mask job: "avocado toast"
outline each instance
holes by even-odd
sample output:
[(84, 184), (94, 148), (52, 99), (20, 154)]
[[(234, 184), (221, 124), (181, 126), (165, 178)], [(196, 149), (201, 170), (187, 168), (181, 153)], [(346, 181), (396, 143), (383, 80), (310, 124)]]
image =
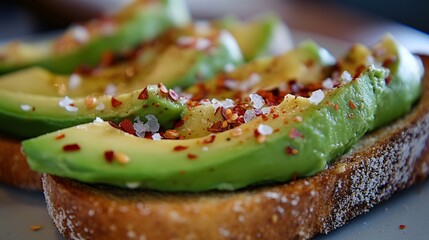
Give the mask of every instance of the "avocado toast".
[[(406, 117), (386, 127), (379, 128), (378, 122), (393, 121), (384, 115), (385, 108), (372, 108), (385, 98), (383, 88), (394, 86), (404, 80), (410, 84), (413, 93), (406, 96), (413, 96), (406, 104), (394, 105), (406, 113), (421, 92), (418, 88), (421, 71), (420, 64), (407, 54), (403, 57), (404, 49), (388, 43), (382, 50), (392, 48), (397, 55), (385, 57), (380, 68), (359, 69), (359, 57), (354, 57), (353, 50), (343, 60), (342, 68), (347, 69), (348, 64), (357, 67), (350, 70), (352, 74), (341, 76), (346, 83), (342, 87), (328, 81), (323, 88), (340, 88), (367, 81), (366, 76), (375, 81), (375, 99), (364, 97), (360, 101), (333, 98), (328, 90), (323, 97), (311, 97), (312, 87), (306, 86), (304, 92), (297, 91), (298, 97), (291, 101), (312, 101), (303, 108), (315, 105), (334, 112), (347, 109), (343, 118), (354, 118), (361, 110), (369, 111), (364, 131), (377, 129), (360, 141), (347, 153), (329, 164), (314, 176), (298, 179), (308, 174), (300, 173), (288, 175), (289, 182), (246, 187), (230, 184), (234, 180), (229, 180), (229, 185), (221, 184), (214, 188), (232, 190), (225, 192), (212, 191), (199, 193), (165, 193), (175, 189), (163, 189), (162, 178), (158, 178), (161, 184), (147, 185), (148, 180), (132, 181), (137, 179), (126, 179), (128, 188), (140, 187), (158, 189), (158, 191), (134, 190), (102, 185), (86, 184), (64, 178), (44, 175), (45, 192), (50, 213), (61, 233), (68, 238), (101, 238), (139, 237), (149, 239), (187, 238), (224, 239), (307, 239), (317, 233), (327, 232), (340, 226), (353, 217), (366, 211), (375, 204), (385, 199), (395, 192), (426, 176), (427, 159), (421, 157), (427, 144), (428, 134), (427, 77), (422, 90), (423, 94), (418, 103)], [(94, 132), (92, 128), (119, 135), (119, 139), (138, 138), (101, 122), (90, 125), (58, 132), (24, 143), (24, 151), (34, 158), (33, 164), (39, 169), (43, 168), (48, 172), (60, 175), (66, 172), (38, 161), (42, 159), (69, 163), (64, 170), (93, 172), (93, 166), (73, 165), (73, 161), (81, 161), (87, 152), (94, 156), (85, 160), (95, 163), (95, 168), (119, 169), (134, 166), (133, 161), (144, 162), (145, 152), (136, 158), (126, 149), (111, 158), (105, 147), (114, 148), (101, 144), (101, 151), (97, 154), (97, 148), (90, 148), (92, 140), (82, 141), (74, 137), (84, 134), (78, 132)], [(253, 144), (270, 145), (270, 139), (282, 132), (274, 127), (270, 130), (257, 124), (256, 132), (252, 132)], [(167, 178), (163, 183), (179, 186), (179, 191), (201, 191), (199, 181), (205, 182), (204, 177), (210, 177), (209, 171), (190, 182), (172, 182)], [(299, 141), (306, 138), (308, 133), (297, 125), (286, 132), (284, 140)], [(285, 159), (305, 152), (307, 148), (281, 146)], [(184, 152), (185, 159), (176, 159), (190, 165), (197, 161), (210, 160), (193, 153)], [(200, 141), (202, 152), (205, 144), (209, 144), (208, 151), (222, 133), (208, 136), (206, 142)], [(111, 175), (115, 177), (103, 183), (122, 185), (123, 176)], [(54, 154), (46, 154), (44, 141), (57, 147)], [(276, 152), (259, 156), (259, 161), (266, 161), (270, 158), (276, 159)], [(240, 176), (250, 166), (242, 166), (231, 171)], [(273, 123), (269, 120), (281, 118), (270, 111), (265, 126)], [(226, 126), (224, 132), (229, 132), (232, 142), (236, 127)], [(332, 123), (333, 128), (323, 135), (335, 134), (335, 124), (342, 119), (335, 119)], [(79, 148), (69, 152), (64, 147), (75, 143)], [(189, 148), (179, 140), (172, 140), (185, 151)], [(384, 51), (375, 51), (370, 55), (366, 55), (364, 62), (371, 56), (376, 57)], [(304, 121), (291, 111), (292, 121), (299, 122)], [(189, 172), (177, 168), (178, 179)], [(263, 113), (250, 121), (265, 121)], [(220, 146), (219, 155), (232, 156)], [(225, 174), (226, 179), (234, 175), (226, 170), (218, 169)], [(65, 135), (62, 140), (56, 141), (54, 136)], [(356, 88), (364, 96), (368, 94), (360, 88)], [(173, 163), (173, 170), (180, 163)], [(357, 53), (365, 55), (365, 51), (357, 51)], [(72, 142), (66, 142), (69, 134)], [(123, 162), (124, 155), (130, 158)], [(250, 154), (249, 161), (255, 161)]]

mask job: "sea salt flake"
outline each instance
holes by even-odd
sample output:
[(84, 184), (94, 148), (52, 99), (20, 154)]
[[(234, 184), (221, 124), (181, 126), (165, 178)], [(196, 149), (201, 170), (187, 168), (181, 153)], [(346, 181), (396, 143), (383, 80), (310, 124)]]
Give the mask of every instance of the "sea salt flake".
[(250, 99), (252, 104), (255, 109), (261, 109), (265, 103), (264, 99), (259, 95), (255, 93), (251, 93), (253, 94), (249, 94)]
[(332, 79), (330, 78), (325, 79), (322, 83), (322, 87), (325, 89), (332, 89), (334, 87), (334, 83)]
[(156, 133), (152, 135), (152, 139), (155, 140), (161, 140), (162, 138), (160, 134), (158, 133)]
[(319, 90), (314, 91), (310, 97), (309, 100), (311, 104), (317, 105), (324, 99), (325, 95), (323, 91), (319, 89)]
[(244, 118), (245, 123), (249, 122), (255, 118), (256, 116), (255, 110), (251, 109), (253, 110), (246, 110), (243, 118)]
[(264, 124), (259, 124), (257, 130), (260, 134), (265, 136), (270, 135), (273, 133), (273, 130), (271, 126)]
[(234, 101), (231, 99), (228, 98), (226, 99), (225, 100), (221, 102), (222, 106), (226, 109), (229, 108), (233, 108), (235, 105)]
[(344, 71), (341, 75), (341, 77), (340, 77), (342, 81), (343, 82), (345, 83), (353, 81), (352, 80), (352, 76), (348, 71)]
[(96, 117), (93, 122), (94, 123), (103, 123), (104, 121), (102, 118), (98, 117)]
[(78, 110), (78, 108), (74, 106), (73, 105), (74, 101), (72, 99), (67, 96), (66, 96), (61, 100), (60, 100), (58, 104), (61, 108), (62, 107), (66, 109), (66, 111), (71, 112), (77, 112)]
[(111, 83), (107, 85), (104, 92), (106, 96), (107, 95), (112, 96), (116, 95), (117, 92), (117, 88), (115, 84), (113, 84)]
[(79, 87), (82, 81), (81, 77), (79, 77), (81, 76), (75, 73), (74, 73), (72, 74), (71, 74), (69, 78), (68, 85), (69, 89), (73, 90)]
[(198, 50), (204, 50), (210, 47), (212, 44), (210, 40), (205, 38), (198, 38), (196, 42), (195, 47)]
[(89, 39), (89, 33), (85, 27), (78, 25), (72, 28), (72, 35), (75, 40), (81, 43), (84, 43), (88, 41)]
[(105, 109), (105, 107), (104, 103), (100, 102), (96, 107), (96, 110), (101, 111)]
[(20, 106), (21, 110), (25, 111), (29, 111), (33, 109), (34, 108), (30, 105), (26, 104), (21, 104)]
[(268, 115), (271, 111), (271, 107), (263, 107), (262, 109), (261, 107), (261, 111), (264, 115)]

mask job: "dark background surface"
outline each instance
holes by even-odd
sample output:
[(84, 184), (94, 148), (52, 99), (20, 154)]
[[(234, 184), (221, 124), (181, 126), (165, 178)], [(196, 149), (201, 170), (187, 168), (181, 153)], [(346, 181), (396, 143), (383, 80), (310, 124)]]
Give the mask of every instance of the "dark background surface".
[[(66, 27), (72, 21), (82, 21), (92, 16), (99, 14), (95, 9), (74, 9), (73, 6), (67, 6), (65, 10), (54, 7), (52, 3), (58, 2), (60, 0), (2, 0), (0, 3), (0, 38), (7, 39), (23, 36), (36, 33), (51, 31)], [(378, 1), (372, 0), (323, 0), (330, 4), (337, 4), (360, 12), (378, 16), (393, 20), (415, 28), (429, 34), (429, 1), (423, 0), (384, 0)], [(324, 2), (320, 0), (300, 0), (304, 2)]]

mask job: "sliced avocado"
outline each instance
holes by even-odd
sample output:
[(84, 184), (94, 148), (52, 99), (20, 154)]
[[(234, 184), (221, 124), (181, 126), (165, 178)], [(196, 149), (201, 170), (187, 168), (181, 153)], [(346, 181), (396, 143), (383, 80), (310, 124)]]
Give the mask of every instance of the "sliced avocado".
[(243, 53), (244, 57), (247, 61), (263, 56), (272, 55), (277, 55), (285, 52), (293, 47), (293, 42), (288, 28), (281, 18), (273, 14), (264, 14), (245, 21), (241, 21), (233, 17), (227, 17), (217, 22), (217, 25), (230, 31), (237, 41)]
[[(68, 76), (54, 74), (40, 68), (30, 68), (5, 75), (0, 78), (0, 114), (1, 130), (22, 137), (29, 137), (92, 120), (97, 116), (102, 118), (106, 117), (104, 112), (92, 113), (81, 107), (78, 113), (68, 113), (62, 117), (64, 109), (51, 107), (58, 105), (59, 100), (67, 96), (78, 102), (84, 102), (94, 98), (104, 98), (108, 100), (108, 97), (102, 95), (121, 95), (143, 88), (148, 85), (162, 82), (168, 87), (186, 87), (194, 83), (201, 78), (211, 77), (215, 72), (222, 71), (225, 65), (235, 66), (242, 61), (240, 51), (234, 39), (227, 32), (215, 30), (203, 34), (197, 33), (192, 25), (185, 28), (170, 31), (167, 36), (154, 43), (149, 44), (148, 48), (142, 48), (135, 60), (96, 70), (94, 74), (85, 75), (73, 74)], [(30, 105), (35, 111), (23, 111), (20, 105)], [(208, 41), (202, 47), (198, 45), (197, 41)], [(28, 129), (27, 125), (32, 125), (32, 129)], [(33, 99), (43, 99), (43, 101), (37, 101)], [(59, 116), (58, 119), (54, 118), (55, 114)], [(87, 113), (88, 117), (83, 118)], [(183, 38), (187, 40), (181, 42)]]
[[(201, 191), (214, 189), (232, 190), (255, 184), (267, 182), (287, 181), (296, 177), (312, 175), (324, 169), (326, 165), (348, 149), (373, 127), (381, 107), (378, 103), (387, 99), (390, 70), (384, 67), (366, 66), (362, 69), (357, 69), (350, 78), (342, 76), (332, 88), (316, 91), (308, 98), (291, 95), (286, 95), (279, 105), (271, 106), (269, 113), (256, 117), (237, 127), (215, 134), (184, 140), (167, 140), (155, 141), (136, 137), (123, 131), (113, 128), (106, 123), (94, 123), (62, 130), (24, 141), (23, 148), (30, 165), (34, 170), (71, 178), (90, 183), (102, 183), (120, 186), (136, 186), (164, 191)], [(418, 82), (421, 75), (420, 62), (414, 58), (401, 59), (408, 64), (399, 65), (413, 70), (412, 74), (396, 79), (403, 82)], [(411, 106), (413, 100), (398, 104)], [(384, 118), (396, 118), (393, 114)], [(339, 74), (333, 71), (332, 78)], [(58, 135), (65, 136), (59, 140)], [(398, 69), (397, 73), (405, 70)]]
[(211, 79), (185, 90), (199, 98), (215, 98), (219, 99), (230, 98), (234, 98), (238, 92), (246, 94), (262, 89), (268, 89), (278, 87), (292, 81), (303, 84), (318, 83), (322, 80), (327, 77), (329, 73), (328, 69), (334, 66), (335, 62), (335, 58), (325, 49), (310, 41), (306, 41), (301, 43), (295, 48), (281, 55), (268, 58), (268, 57), (256, 60), (244, 65), (240, 66), (233, 70), (219, 75)]
[(0, 74), (1, 74), (32, 66), (40, 66), (58, 73), (71, 73), (77, 67), (81, 65), (95, 66), (99, 62), (101, 57), (104, 52), (119, 52), (133, 47), (143, 41), (152, 39), (171, 26), (181, 26), (187, 24), (190, 19), (187, 8), (183, 0), (136, 0), (113, 16), (91, 21), (83, 26), (77, 26), (71, 27), (69, 31), (54, 39), (36, 43), (13, 42), (0, 48)]
[[(136, 137), (113, 128), (106, 123), (89, 124), (63, 130), (22, 142), (24, 152), (32, 169), (39, 171), (71, 178), (90, 183), (103, 183), (124, 186), (131, 183), (137, 184), (141, 187), (166, 191), (198, 191), (214, 189), (232, 190), (260, 182), (271, 181), (284, 181), (292, 179), (294, 175), (307, 176), (322, 170), (330, 159), (339, 155), (367, 131), (376, 111), (376, 88), (379, 81), (384, 81), (385, 71), (377, 69), (369, 69), (354, 81), (334, 90), (329, 91), (321, 103), (313, 106), (307, 98), (289, 96), (278, 106), (274, 108), (266, 122), (260, 116), (239, 127), (242, 131), (241, 135), (234, 137), (231, 130), (216, 134), (213, 141), (204, 145), (204, 138), (184, 140), (171, 140), (155, 141)], [(107, 161), (104, 156), (110, 150), (130, 159), (127, 164)], [(260, 128), (267, 127), (272, 130), (264, 142), (258, 142), (255, 132)], [(291, 129), (299, 131), (304, 138), (290, 138)], [(63, 150), (71, 145), (78, 146), (80, 150), (71, 152)], [(349, 108), (349, 100), (363, 107), (355, 109)], [(294, 122), (292, 118), (299, 115), (302, 119), (301, 123)], [(338, 104), (339, 110), (331, 106), (330, 102)], [(55, 140), (58, 135), (66, 136), (60, 140)], [(347, 114), (353, 114), (352, 118), (346, 118)], [(274, 118), (275, 113), (280, 116)], [(289, 152), (289, 148), (295, 150)]]
[(185, 106), (177, 101), (174, 97), (169, 96), (169, 92), (160, 92), (160, 87), (156, 85), (151, 85), (146, 88), (118, 95), (114, 97), (107, 95), (103, 95), (99, 97), (82, 97), (74, 99), (67, 97), (58, 97), (38, 95), (20, 92), (4, 91), (0, 89), (2, 99), (6, 99), (6, 101), (0, 101), (0, 124), (4, 132), (12, 134), (15, 136), (27, 138), (54, 131), (59, 129), (93, 121), (98, 117), (107, 120), (118, 122), (125, 118), (144, 117), (151, 114), (157, 117), (160, 124), (167, 127), (172, 126), (174, 121), (180, 119), (180, 113), (184, 110)]

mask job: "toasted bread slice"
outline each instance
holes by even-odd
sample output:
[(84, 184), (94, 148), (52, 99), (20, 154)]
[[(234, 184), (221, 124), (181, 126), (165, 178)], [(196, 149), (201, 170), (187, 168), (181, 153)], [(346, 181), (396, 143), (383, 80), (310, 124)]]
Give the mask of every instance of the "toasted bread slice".
[(327, 233), (345, 224), (351, 219), (367, 211), (376, 204), (389, 198), (396, 192), (426, 178), (429, 172), (429, 57), (423, 57), (427, 71), (424, 81), (423, 96), (410, 114), (398, 121), (366, 136), (353, 150), (336, 161), (325, 170), (314, 176), (286, 183), (245, 189), (233, 192), (209, 192), (194, 194), (165, 193), (140, 190), (130, 190), (98, 185), (90, 185), (67, 179), (44, 174), (43, 184), (49, 212), (61, 234), (70, 239), (121, 239), (125, 238), (148, 239), (308, 239), (319, 233)]
[(23, 189), (41, 191), (42, 189), (42, 182), (41, 180), (42, 174), (31, 170), (27, 162), (25, 157), (21, 151), (21, 145), (20, 140), (11, 138), (4, 136), (0, 136), (0, 183), (5, 183)]

